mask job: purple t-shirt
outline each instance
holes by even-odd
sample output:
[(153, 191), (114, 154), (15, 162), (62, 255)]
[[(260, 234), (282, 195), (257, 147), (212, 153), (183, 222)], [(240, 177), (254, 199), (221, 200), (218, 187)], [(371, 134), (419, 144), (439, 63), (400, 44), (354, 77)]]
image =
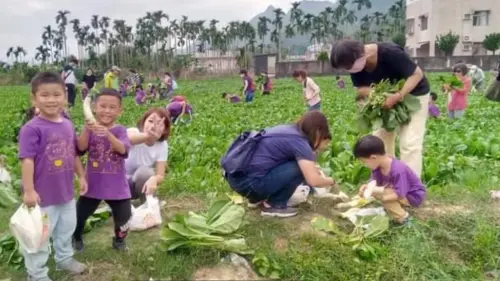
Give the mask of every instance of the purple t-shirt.
[(406, 164), (399, 160), (393, 158), (390, 172), (388, 176), (383, 175), (380, 169), (373, 170), (371, 178), (376, 181), (378, 186), (390, 185), (399, 198), (406, 198), (412, 207), (419, 207), (423, 202), (426, 196), (426, 188), (418, 177)]
[(250, 76), (247, 76), (243, 77), (243, 85), (245, 85), (245, 81), (247, 82), (248, 86), (246, 91), (249, 92), (251, 92), (255, 90), (254, 87), (253, 80)]
[(302, 135), (295, 125), (281, 125), (265, 129), (270, 133), (288, 134), (285, 136), (275, 136), (264, 138), (259, 142), (253, 156), (249, 166), (249, 177), (261, 178), (274, 168), (279, 165), (289, 161), (295, 161), (303, 159), (315, 161), (316, 157), (310, 144), (307, 138)]
[(86, 170), (87, 172), (88, 192), (84, 195), (87, 197), (104, 200), (118, 200), (131, 198), (130, 190), (126, 176), (125, 165), (125, 159), (127, 158), (129, 149), (131, 145), (127, 133), (127, 129), (121, 125), (116, 125), (109, 130), (115, 137), (123, 143), (126, 149), (127, 153), (123, 155), (111, 150), (111, 145), (106, 136), (98, 136), (89, 131), (88, 158)]
[(136, 104), (141, 104), (143, 103), (143, 99), (145, 96), (145, 92), (142, 90), (137, 90), (136, 92), (136, 96), (135, 98)]
[(433, 103), (430, 103), (429, 106), (429, 115), (432, 117), (438, 117), (440, 115), (440, 111), (438, 107)]
[(241, 100), (242, 99), (238, 96), (234, 95), (230, 97), (230, 102), (233, 103), (239, 103)]
[(345, 84), (344, 80), (341, 79), (337, 81), (337, 87), (341, 89), (345, 88)]
[(41, 200), (40, 206), (43, 207), (62, 204), (66, 203), (72, 200), (74, 196), (74, 188), (73, 183), (75, 167), (75, 158), (77, 155), (77, 138), (72, 122), (65, 118), (60, 122), (53, 122), (37, 116), (32, 119), (21, 128), (19, 138), (19, 159), (23, 159), (30, 158), (34, 160), (34, 187)]
[(271, 91), (271, 78), (270, 78), (267, 76), (266, 75), (265, 81), (263, 87), (264, 85), (264, 91), (267, 92)]
[[(174, 102), (169, 103), (166, 108), (170, 115), (170, 116), (174, 118), (180, 115), (182, 111), (183, 102), (174, 101)], [(191, 105), (187, 104), (186, 103), (186, 107), (185, 112), (187, 113), (192, 111), (192, 109)]]

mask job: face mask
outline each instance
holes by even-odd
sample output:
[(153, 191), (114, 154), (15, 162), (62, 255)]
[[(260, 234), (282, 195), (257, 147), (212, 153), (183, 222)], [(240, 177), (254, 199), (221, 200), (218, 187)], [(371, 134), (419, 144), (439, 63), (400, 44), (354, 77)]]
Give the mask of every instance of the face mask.
[(350, 73), (356, 73), (360, 72), (365, 68), (366, 64), (366, 58), (364, 55), (356, 60), (351, 68), (346, 70)]

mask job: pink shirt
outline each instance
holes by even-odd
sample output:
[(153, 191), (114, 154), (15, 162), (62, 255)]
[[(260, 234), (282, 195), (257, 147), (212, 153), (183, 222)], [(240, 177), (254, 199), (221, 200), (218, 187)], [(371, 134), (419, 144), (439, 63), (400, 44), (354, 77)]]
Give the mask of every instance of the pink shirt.
[(320, 89), (319, 87), (311, 78), (307, 77), (303, 87), (303, 94), (306, 99), (309, 106), (311, 106), (315, 105), (321, 101), (320, 94)]
[(471, 88), (471, 80), (469, 77), (465, 76), (460, 80), (463, 82), (463, 88), (461, 89), (455, 89), (451, 91), (451, 99), (449, 103), (448, 104), (448, 109), (449, 111), (454, 110), (465, 110), (467, 106), (468, 95)]

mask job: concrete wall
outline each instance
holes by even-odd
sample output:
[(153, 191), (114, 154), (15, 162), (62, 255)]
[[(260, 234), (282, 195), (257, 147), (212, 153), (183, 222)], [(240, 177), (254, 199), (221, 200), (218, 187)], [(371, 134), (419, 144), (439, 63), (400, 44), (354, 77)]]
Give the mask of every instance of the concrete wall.
[[(420, 67), (426, 71), (432, 72), (445, 71), (449, 71), (455, 63), (461, 60), (467, 63), (476, 65), (482, 68), (483, 70), (488, 71), (496, 66), (499, 59), (499, 55), (490, 55), (488, 56), (456, 56), (448, 58), (444, 57), (428, 57), (412, 58)], [(310, 75), (326, 75), (347, 74), (346, 72), (332, 69), (328, 61), (324, 63), (324, 68), (322, 71), (322, 66), (320, 62), (316, 61), (302, 61), (296, 62), (278, 62), (276, 65), (276, 77), (284, 77), (291, 76), (294, 70), (298, 69), (305, 70)]]

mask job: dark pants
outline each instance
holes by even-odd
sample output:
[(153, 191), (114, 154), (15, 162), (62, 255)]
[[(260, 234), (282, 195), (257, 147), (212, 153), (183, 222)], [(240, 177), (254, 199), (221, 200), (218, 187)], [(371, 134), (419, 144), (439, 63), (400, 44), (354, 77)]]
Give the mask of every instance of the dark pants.
[(128, 180), (130, 191), (131, 191), (132, 199), (140, 199), (140, 202), (143, 203), (146, 201), (146, 197), (145, 193), (142, 192), (144, 186), (146, 182), (150, 178), (155, 175), (155, 172), (153, 168), (151, 168), (144, 166), (140, 166), (134, 173), (132, 177)]
[[(104, 200), (111, 208), (115, 226), (114, 227), (115, 237), (118, 241), (122, 240), (126, 237), (129, 228), (128, 223), (132, 215), (131, 204), (130, 199), (125, 199), (121, 200)], [(78, 241), (81, 241), (83, 234), (86, 221), (96, 210), (102, 200), (81, 196), (80, 196), (77, 202), (77, 223), (73, 238)]]
[(307, 107), (309, 111), (316, 110), (318, 110), (318, 112), (321, 108), (321, 102), (316, 103), (315, 105), (309, 106), (308, 104), (308, 107)]
[(245, 102), (249, 103), (250, 101), (251, 103), (254, 97), (254, 91), (246, 91), (245, 94)]
[(232, 189), (241, 195), (249, 199), (250, 202), (254, 203), (265, 200), (274, 208), (286, 208), (289, 200), (299, 185), (304, 181), (304, 177), (296, 161), (289, 161), (277, 166), (271, 170), (262, 178), (254, 178), (238, 175), (227, 175), (227, 180)]
[(270, 95), (270, 91), (263, 91), (262, 95)]
[(70, 107), (73, 107), (75, 104), (76, 92), (75, 85), (73, 84), (66, 84), (68, 99), (68, 103)]

